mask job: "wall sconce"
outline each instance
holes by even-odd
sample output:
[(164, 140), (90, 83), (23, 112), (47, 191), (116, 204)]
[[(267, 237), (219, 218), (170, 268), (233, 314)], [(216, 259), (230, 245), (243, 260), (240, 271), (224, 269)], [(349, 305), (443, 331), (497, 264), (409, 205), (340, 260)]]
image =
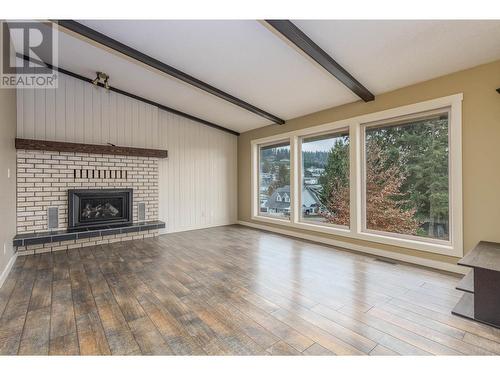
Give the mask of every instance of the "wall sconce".
[(96, 72), (96, 77), (92, 82), (92, 84), (97, 85), (100, 83), (102, 84), (104, 88), (109, 90), (110, 87), (109, 82), (109, 75), (103, 72)]

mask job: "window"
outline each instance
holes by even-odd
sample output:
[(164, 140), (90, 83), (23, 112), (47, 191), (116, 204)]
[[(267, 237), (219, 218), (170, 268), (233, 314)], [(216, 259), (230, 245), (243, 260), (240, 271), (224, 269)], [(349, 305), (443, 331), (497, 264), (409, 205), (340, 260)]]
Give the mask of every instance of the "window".
[(364, 197), (365, 229), (369, 231), (385, 232), (392, 234), (448, 241), (450, 237), (449, 218), (449, 141), (448, 123), (449, 113), (444, 111), (394, 122), (365, 126), (364, 159)]
[(259, 215), (289, 220), (291, 210), (290, 193), (290, 143), (280, 143), (259, 147)]
[(336, 236), (370, 242), (360, 245), (369, 248), (376, 243), (459, 257), (463, 255), (462, 200), (462, 176), (461, 121), (462, 93), (303, 129), (296, 130), (261, 139), (252, 140), (252, 219), (281, 225), (335, 236), (332, 240), (340, 241)]
[(350, 176), (349, 147), (349, 138), (348, 129), (337, 132), (301, 138), (301, 175), (302, 179), (300, 197), (300, 213), (301, 221), (309, 223), (324, 225), (334, 225), (349, 227), (350, 223), (350, 193), (349, 182)]

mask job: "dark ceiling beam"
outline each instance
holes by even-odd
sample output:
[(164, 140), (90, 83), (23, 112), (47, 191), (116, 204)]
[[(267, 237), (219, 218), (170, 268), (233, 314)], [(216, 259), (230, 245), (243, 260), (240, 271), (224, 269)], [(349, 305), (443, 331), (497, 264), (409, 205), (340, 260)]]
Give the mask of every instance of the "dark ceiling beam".
[[(121, 90), (112, 86), (108, 90), (145, 103), (156, 107), (160, 109), (174, 114), (202, 124), (237, 136), (241, 135), (240, 133), (222, 126), (186, 113), (172, 108), (145, 98), (123, 90)], [(28, 57), (28, 56), (17, 53), (18, 57), (39, 65), (44, 65), (51, 69), (85, 82), (92, 84), (93, 78), (88, 78), (65, 69), (51, 65), (51, 64)], [(100, 81), (97, 85), (101, 87), (105, 87)]]
[(358, 81), (347, 71), (294, 24), (288, 20), (266, 20), (266, 22), (280, 33), (315, 61), (346, 86), (359, 97), (366, 102), (373, 101), (375, 98), (373, 94)]
[(218, 97), (257, 115), (265, 118), (276, 124), (285, 124), (284, 120), (252, 105), (200, 80), (177, 69), (139, 51), (130, 47), (95, 30), (73, 20), (57, 20), (58, 25), (116, 51), (133, 59), (169, 75)]

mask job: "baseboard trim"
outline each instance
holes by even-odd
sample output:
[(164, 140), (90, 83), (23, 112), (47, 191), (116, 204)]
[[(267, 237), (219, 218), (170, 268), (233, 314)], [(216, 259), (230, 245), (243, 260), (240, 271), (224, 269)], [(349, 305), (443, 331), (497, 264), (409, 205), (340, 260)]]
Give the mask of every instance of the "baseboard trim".
[(172, 233), (177, 233), (195, 230), (207, 229), (210, 228), (219, 227), (223, 226), (234, 225), (238, 223), (238, 221), (230, 221), (232, 222), (217, 223), (197, 226), (183, 227), (174, 231), (168, 231), (168, 221), (166, 227), (167, 228), (161, 229), (159, 231), (159, 235), (167, 234)]
[(3, 285), (3, 284), (7, 278), (17, 258), (18, 253), (14, 253), (7, 264), (5, 268), (2, 272), (0, 276), (0, 289)]
[(338, 240), (330, 239), (307, 234), (297, 233), (293, 231), (264, 225), (246, 221), (239, 220), (238, 224), (245, 226), (272, 232), (285, 235), (310, 241), (338, 247), (354, 251), (401, 261), (417, 265), (444, 271), (462, 274), (466, 274), (469, 269), (458, 265), (439, 261), (422, 258), (421, 257), (397, 253), (365, 246), (358, 245)]

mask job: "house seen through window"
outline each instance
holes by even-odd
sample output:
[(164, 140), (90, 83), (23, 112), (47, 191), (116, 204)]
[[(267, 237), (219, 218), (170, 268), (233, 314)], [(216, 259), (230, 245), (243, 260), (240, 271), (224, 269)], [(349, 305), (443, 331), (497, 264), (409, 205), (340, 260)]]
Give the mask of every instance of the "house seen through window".
[(259, 147), (259, 215), (287, 219), (290, 217), (291, 202), (290, 201), (290, 143), (283, 143)]

